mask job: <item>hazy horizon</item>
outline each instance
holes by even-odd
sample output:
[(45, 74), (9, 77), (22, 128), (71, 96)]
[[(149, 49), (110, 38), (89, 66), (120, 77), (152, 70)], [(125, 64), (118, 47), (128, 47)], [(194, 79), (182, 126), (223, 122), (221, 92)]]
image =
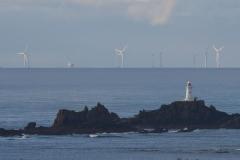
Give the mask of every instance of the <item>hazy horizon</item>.
[(9, 68), (17, 68), (23, 66), (23, 59), (15, 53), (22, 52), (27, 44), (29, 48), (30, 60), (31, 67), (38, 68), (61, 68), (66, 67), (69, 61), (75, 64), (76, 67), (85, 68), (115, 68), (119, 65), (114, 50), (128, 44), (125, 60), (125, 67), (130, 68), (152, 68), (152, 54), (154, 54), (154, 66), (159, 67), (159, 53), (163, 51), (163, 65), (167, 68), (186, 68), (194, 66), (193, 57), (196, 54), (196, 66), (200, 67), (204, 65), (204, 53), (209, 46), (209, 67), (216, 67), (214, 52), (211, 45), (215, 44), (218, 47), (225, 46), (221, 59), (222, 67), (231, 68), (240, 68), (239, 60), (240, 56), (238, 52), (240, 48), (238, 44), (240, 37), (239, 33), (240, 23), (238, 20), (240, 16), (240, 1), (236, 0), (214, 0), (210, 1), (204, 0), (200, 1), (182, 0), (103, 0), (55, 0), (51, 1), (45, 0), (38, 1), (30, 0), (2, 0), (0, 3), (0, 18), (1, 22), (0, 33), (0, 52), (1, 56), (0, 61), (0, 67)]

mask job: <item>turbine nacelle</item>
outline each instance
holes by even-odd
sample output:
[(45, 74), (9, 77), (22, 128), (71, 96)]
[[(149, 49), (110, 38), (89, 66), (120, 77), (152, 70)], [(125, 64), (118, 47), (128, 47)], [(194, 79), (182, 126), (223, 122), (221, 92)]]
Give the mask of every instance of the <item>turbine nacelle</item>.
[(123, 47), (125, 48), (119, 49), (115, 49), (116, 54), (121, 55), (122, 55), (126, 52), (127, 46)]
[(124, 51), (117, 49), (115, 49), (116, 54), (119, 55), (123, 55), (124, 53)]

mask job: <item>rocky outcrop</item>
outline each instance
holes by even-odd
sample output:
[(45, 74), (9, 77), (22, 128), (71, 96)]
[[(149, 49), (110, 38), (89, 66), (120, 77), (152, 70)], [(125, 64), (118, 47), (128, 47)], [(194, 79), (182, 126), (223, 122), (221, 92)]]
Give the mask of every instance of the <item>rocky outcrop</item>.
[(96, 107), (95, 107), (90, 110), (86, 107), (83, 111), (78, 112), (66, 110), (61, 110), (59, 111), (55, 120), (52, 126), (53, 129), (62, 130), (66, 130), (66, 129), (72, 132), (79, 133), (84, 132), (88, 133), (101, 132), (123, 132), (132, 131), (133, 129), (130, 125), (126, 125), (119, 117), (116, 113), (109, 112), (102, 104), (98, 103)]
[(203, 128), (208, 129), (215, 128), (219, 128), (223, 125), (222, 124), (230, 120), (232, 118), (227, 113), (221, 112), (216, 110), (214, 106), (207, 107), (204, 102), (205, 101), (195, 101), (191, 102), (179, 101), (178, 102), (174, 102), (168, 105), (162, 105), (161, 109), (150, 111), (140, 111), (140, 112), (133, 120), (133, 124), (135, 125), (146, 126), (156, 128), (170, 128), (168, 129), (177, 128), (186, 128), (184, 127), (193, 128)]
[(163, 105), (158, 109), (149, 111), (143, 110), (133, 117), (127, 118), (121, 118), (115, 113), (109, 112), (102, 104), (98, 103), (97, 106), (89, 110), (86, 106), (83, 111), (78, 112), (66, 110), (61, 110), (58, 112), (53, 124), (51, 127), (42, 127), (44, 126), (37, 127), (37, 124), (34, 122), (30, 122), (24, 129), (14, 130), (10, 130), (0, 129), (0, 136), (16, 136), (24, 134), (52, 135), (77, 134), (101, 133), (103, 132), (127, 132), (131, 131), (143, 133), (148, 133), (150, 132), (159, 133), (168, 131), (170, 129), (176, 129), (180, 132), (189, 132), (195, 129), (217, 129), (221, 128), (232, 129), (240, 129), (240, 114), (236, 114), (230, 115), (224, 112), (219, 111), (213, 106), (209, 107), (205, 105), (204, 101), (198, 100), (200, 101), (194, 100), (196, 101), (190, 102), (180, 101), (174, 102), (168, 105)]
[(26, 130), (32, 130), (36, 129), (36, 122), (32, 122), (28, 123), (28, 125), (23, 129)]
[(83, 111), (79, 112), (64, 110), (60, 110), (58, 113), (53, 125), (54, 128), (66, 128), (64, 127), (73, 128), (87, 128), (91, 127), (100, 128), (111, 128), (111, 127), (116, 125), (119, 124), (120, 120), (120, 119), (118, 115), (114, 113), (110, 113), (104, 106), (99, 103), (98, 103), (96, 107), (90, 110), (86, 107), (85, 108)]
[(7, 136), (5, 137), (10, 136), (20, 136), (24, 133), (23, 132), (22, 130), (7, 130), (0, 128), (0, 136), (4, 137)]
[(231, 115), (231, 116), (228, 121), (224, 122), (223, 123), (221, 126), (221, 128), (232, 129), (240, 129), (240, 114), (235, 114)]

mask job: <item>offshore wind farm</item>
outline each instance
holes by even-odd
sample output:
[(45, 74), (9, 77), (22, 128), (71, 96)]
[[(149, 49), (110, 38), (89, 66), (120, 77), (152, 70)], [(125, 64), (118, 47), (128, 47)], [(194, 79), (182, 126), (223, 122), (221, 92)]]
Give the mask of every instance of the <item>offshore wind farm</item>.
[[(224, 47), (218, 48), (216, 48), (214, 44), (211, 51), (208, 47), (203, 55), (205, 57), (203, 58), (197, 54), (194, 53), (192, 56), (192, 65), (184, 66), (179, 68), (181, 68), (224, 68), (224, 66), (220, 64), (220, 57), (222, 50), (223, 52)], [(112, 66), (107, 67), (103, 66), (102, 68), (115, 68), (117, 65), (117, 68), (143, 68), (145, 67), (138, 66), (140, 67), (134, 67), (128, 66), (124, 63), (126, 58), (125, 55), (127, 51), (127, 46), (126, 44), (123, 48), (119, 49), (114, 49), (115, 54), (117, 58), (117, 63)], [(162, 68), (164, 67), (163, 63), (167, 64), (168, 63), (163, 60), (163, 51), (159, 51), (161, 52), (158, 54), (149, 54), (149, 58), (151, 55), (151, 64), (145, 68)], [(40, 68), (38, 67), (34, 67), (33, 63), (31, 67), (30, 64), (30, 57), (28, 51), (28, 46), (26, 45), (25, 49), (23, 52), (15, 53), (20, 56), (21, 56), (23, 64), (22, 66), (18, 66), (18, 67), (23, 68)], [(56, 66), (52, 68), (76, 68), (74, 67), (81, 68), (79, 67), (78, 67), (73, 63), (69, 61), (68, 60), (67, 65), (59, 67)], [(211, 53), (215, 55), (215, 63), (217, 63), (210, 66), (212, 67), (210, 67), (208, 63), (209, 59), (209, 53)], [(157, 59), (157, 55), (159, 55), (159, 62), (160, 63), (156, 64)], [(165, 66), (167, 67), (165, 68), (178, 68), (178, 67)], [(138, 60), (136, 55), (135, 59), (133, 60)], [(48, 68), (47, 66), (43, 66), (43, 68)], [(88, 68), (88, 67), (83, 66), (83, 68)], [(90, 66), (89, 68), (91, 68), (95, 68)], [(77, 59), (74, 60), (77, 62)], [(189, 57), (188, 60), (190, 61)], [(34, 57), (34, 55), (31, 56)]]

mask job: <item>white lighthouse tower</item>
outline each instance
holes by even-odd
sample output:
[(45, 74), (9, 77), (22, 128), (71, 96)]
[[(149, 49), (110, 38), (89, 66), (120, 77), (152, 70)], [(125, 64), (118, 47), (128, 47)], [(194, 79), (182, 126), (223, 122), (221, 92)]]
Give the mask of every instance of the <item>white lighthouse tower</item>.
[(194, 101), (194, 98), (192, 96), (192, 85), (190, 81), (187, 82), (186, 91), (186, 96), (184, 100), (185, 101)]

